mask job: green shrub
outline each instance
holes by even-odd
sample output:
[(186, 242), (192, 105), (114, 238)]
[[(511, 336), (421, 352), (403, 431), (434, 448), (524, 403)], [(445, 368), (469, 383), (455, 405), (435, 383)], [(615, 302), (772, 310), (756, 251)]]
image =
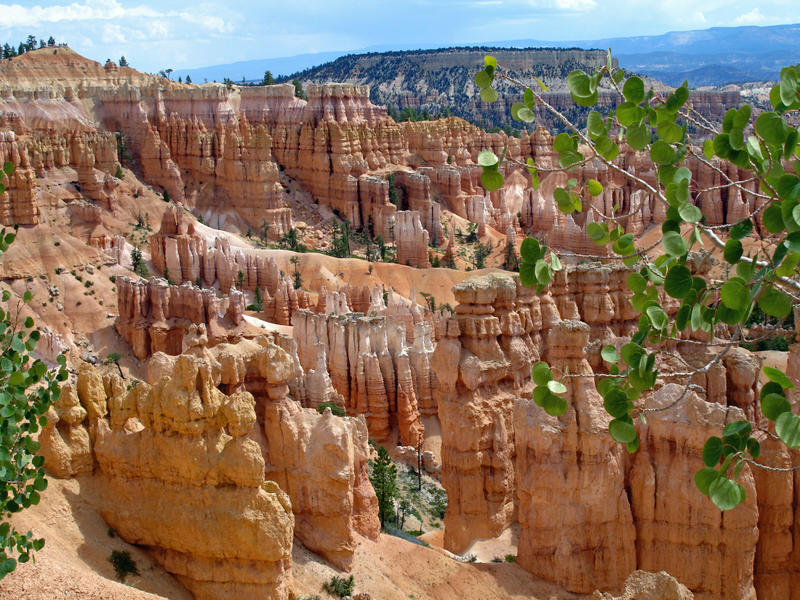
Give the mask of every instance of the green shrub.
[(324, 413), (326, 408), (330, 408), (333, 415), (342, 417), (347, 415), (345, 410), (334, 403), (329, 402), (318, 403), (317, 410), (320, 414)]
[(506, 556), (505, 554), (505, 562), (510, 563), (514, 563), (516, 559), (515, 555), (511, 554), (507, 554)]
[(351, 596), (354, 590), (354, 576), (350, 575), (347, 579), (336, 576), (334, 576), (327, 582), (323, 584), (324, 591), (336, 597), (343, 598)]
[(140, 575), (135, 561), (131, 557), (129, 551), (123, 551), (113, 550), (110, 556), (109, 560), (114, 568), (116, 577), (120, 581), (124, 581), (127, 575)]

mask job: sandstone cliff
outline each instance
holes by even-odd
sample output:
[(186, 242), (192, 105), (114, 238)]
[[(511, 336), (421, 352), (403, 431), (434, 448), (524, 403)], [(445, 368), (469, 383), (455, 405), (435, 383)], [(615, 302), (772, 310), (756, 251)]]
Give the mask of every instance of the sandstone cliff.
[[(83, 461), (89, 447), (96, 463), (95, 476), (104, 490), (101, 514), (114, 530), (127, 541), (148, 547), (166, 570), (176, 575), (198, 598), (214, 599), (236, 595), (274, 600), (288, 598), (294, 520), (288, 495), (275, 483), (264, 479), (264, 461), (258, 444), (247, 436), (256, 421), (254, 396), (244, 391), (227, 396), (215, 388), (215, 375), (209, 363), (191, 356), (181, 356), (175, 361), (170, 377), (162, 377), (152, 386), (143, 382), (129, 391), (114, 374), (103, 378), (91, 368), (82, 369), (76, 382), (81, 405), (74, 408), (72, 418), (59, 410), (59, 421), (69, 419), (72, 430), (82, 430), (83, 444), (70, 444), (67, 455), (57, 444), (43, 444), (42, 451), (49, 465), (70, 463), (71, 468), (56, 474), (67, 475), (86, 468)], [(50, 440), (62, 433), (56, 423), (48, 425)]]

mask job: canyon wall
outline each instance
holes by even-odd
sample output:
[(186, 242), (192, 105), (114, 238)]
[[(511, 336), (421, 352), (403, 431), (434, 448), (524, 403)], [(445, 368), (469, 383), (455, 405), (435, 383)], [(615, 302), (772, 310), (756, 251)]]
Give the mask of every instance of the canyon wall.
[(256, 422), (255, 401), (247, 391), (226, 395), (216, 388), (211, 365), (190, 355), (177, 358), (168, 377), (161, 377), (153, 386), (142, 382), (129, 390), (115, 374), (104, 377), (87, 365), (77, 376), (77, 405), (72, 391), (44, 431), (42, 450), (48, 465), (71, 465), (61, 476), (92, 470), (103, 490), (100, 514), (125, 541), (148, 547), (166, 570), (176, 576), (197, 598), (216, 599), (233, 595), (270, 600), (288, 599), (294, 519), (288, 495), (264, 476), (265, 464), (258, 444), (247, 435)]
[[(797, 530), (792, 475), (744, 467), (740, 480), (748, 499), (733, 511), (722, 513), (693, 486), (693, 475), (702, 465), (703, 443), (730, 422), (743, 419), (766, 425), (757, 407), (759, 362), (748, 351), (736, 349), (697, 383), (707, 394), (702, 398), (663, 377), (656, 392), (643, 400), (647, 421), (637, 424), (642, 446), (631, 456), (607, 434), (609, 417), (595, 388), (595, 374), (603, 369), (598, 353), (603, 344), (624, 344), (636, 324), (625, 287), (625, 269), (607, 269), (595, 264), (569, 268), (559, 273), (547, 291), (540, 295), (520, 286), (517, 276), (501, 274), (470, 278), (453, 289), (459, 303), (436, 346), (432, 361), (442, 429), (442, 481), (450, 499), (445, 519), (445, 547), (459, 553), (477, 538), (494, 537), (514, 523), (521, 525), (517, 562), (538, 576), (552, 580), (577, 593), (618, 589), (632, 570), (668, 571), (702, 599), (773, 597), (794, 600), (788, 585), (794, 568), (793, 541)], [(557, 375), (566, 374), (568, 412), (558, 418), (550, 417), (531, 400), (530, 366), (538, 359), (548, 361)], [(691, 364), (709, 360), (712, 351), (689, 339), (671, 349)], [(792, 464), (790, 456), (764, 440), (763, 463), (779, 466)], [(665, 374), (676, 368), (668, 360), (659, 367)]]
[[(309, 85), (307, 102), (294, 97), (291, 84), (227, 89), (224, 85), (191, 86), (87, 60), (61, 47), (56, 55), (32, 52), (0, 68), (4, 137), (0, 144), (0, 153), (17, 166), (0, 201), (0, 217), (4, 223), (34, 224), (40, 221), (35, 179), (55, 168), (70, 166), (76, 170), (81, 191), (91, 202), (108, 207), (114, 202), (114, 168), (122, 161), (151, 185), (216, 227), (241, 232), (268, 227), (271, 239), (279, 238), (293, 226), (280, 171), (300, 183), (316, 202), (332, 209), (355, 229), (370, 225), (372, 233), (397, 244), (401, 262), (420, 267), (428, 266), (428, 244), (443, 245), (441, 210), (448, 210), (479, 225), (481, 236), (487, 226), (505, 235), (509, 227), (544, 238), (553, 248), (592, 255), (602, 253), (583, 232), (588, 222), (599, 217), (590, 209), (564, 216), (556, 208), (551, 192), (566, 181), (563, 175), (545, 177), (539, 190), (533, 190), (523, 169), (506, 162), (502, 168), (511, 185), (489, 194), (481, 186), (477, 155), (486, 148), (520, 161), (531, 156), (539, 167), (548, 168), (555, 164), (551, 135), (541, 128), (518, 137), (487, 133), (455, 117), (431, 121), (396, 123), (383, 110), (370, 102), (367, 87), (343, 84)], [(615, 205), (629, 230), (638, 233), (663, 220), (665, 207), (636, 183), (593, 159), (573, 174), (580, 184), (593, 177), (605, 185), (602, 195), (593, 198), (585, 192), (582, 199), (608, 215)], [(726, 164), (714, 169), (694, 160), (687, 161), (699, 189), (707, 189), (696, 200), (710, 224), (730, 223), (756, 209), (752, 198), (744, 200), (740, 192), (719, 187), (726, 175), (735, 180), (746, 180), (745, 173)], [(651, 184), (656, 177), (645, 155), (623, 146), (616, 163)], [(216, 258), (182, 266), (184, 280), (195, 281), (201, 270), (208, 284), (215, 279)], [(176, 273), (175, 252), (202, 254), (195, 245), (158, 248), (153, 257)], [(391, 203), (387, 174), (394, 173), (399, 204)], [(228, 272), (223, 265), (220, 282), (225, 291), (238, 271)], [(36, 82), (37, 78), (53, 82), (45, 92)], [(753, 182), (741, 184), (752, 191)]]
[(119, 277), (116, 282), (119, 315), (115, 322), (115, 329), (130, 345), (135, 356), (141, 360), (159, 351), (174, 355), (182, 353), (184, 338), (193, 324), (203, 324), (210, 341), (214, 343), (236, 339), (245, 326), (243, 319), (245, 303), (243, 294), (233, 289), (228, 296), (220, 297), (213, 289), (202, 289), (187, 283), (180, 286), (170, 285), (164, 279), (152, 278), (148, 281)]

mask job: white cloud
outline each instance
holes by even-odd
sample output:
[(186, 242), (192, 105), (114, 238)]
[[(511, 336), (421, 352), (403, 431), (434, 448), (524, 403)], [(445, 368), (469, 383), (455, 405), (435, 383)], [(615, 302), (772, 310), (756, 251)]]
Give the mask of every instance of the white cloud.
[(752, 10), (748, 12), (743, 14), (736, 18), (736, 23), (742, 25), (751, 25), (763, 22), (766, 20), (766, 17), (761, 13), (759, 8), (757, 7)]
[(85, 0), (81, 2), (75, 2), (68, 4), (45, 7), (36, 5), (32, 6), (22, 6), (18, 4), (6, 5), (0, 4), (0, 12), (3, 16), (3, 27), (37, 27), (44, 23), (50, 23), (70, 21), (101, 20), (106, 20), (130, 17), (156, 17), (160, 14), (147, 6), (138, 6), (127, 8), (122, 7), (117, 0)]
[(555, 7), (562, 10), (583, 12), (581, 11), (587, 11), (596, 8), (597, 4), (596, 0), (554, 0)]
[[(141, 18), (148, 19), (175, 19), (199, 26), (206, 30), (221, 33), (230, 33), (233, 29), (233, 24), (220, 17), (200, 12), (183, 12), (173, 11), (161, 12), (144, 5), (125, 7), (117, 0), (84, 0), (67, 4), (44, 7), (39, 5), (28, 6), (0, 4), (3, 28), (28, 27), (38, 27), (45, 23), (57, 23), (102, 20), (120, 20)], [(109, 27), (105, 30), (112, 39), (117, 39), (117, 35), (113, 33), (113, 28)]]

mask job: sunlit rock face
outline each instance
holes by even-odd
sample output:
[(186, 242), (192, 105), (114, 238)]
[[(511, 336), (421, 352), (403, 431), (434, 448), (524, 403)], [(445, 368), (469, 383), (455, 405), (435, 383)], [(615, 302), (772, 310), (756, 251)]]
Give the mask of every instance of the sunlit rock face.
[[(706, 438), (719, 434), (725, 424), (753, 413), (755, 378), (759, 364), (745, 351), (732, 353), (721, 368), (721, 381), (708, 388), (706, 400), (692, 393), (671, 407), (682, 388), (673, 384), (663, 385), (647, 403), (652, 412), (638, 428), (642, 447), (632, 456), (608, 435), (609, 416), (595, 387), (592, 359), (603, 343), (621, 343), (635, 326), (636, 315), (628, 314), (622, 288), (626, 272), (580, 266), (559, 274), (546, 292), (537, 295), (509, 275), (476, 276), (453, 288), (459, 304), (437, 345), (431, 362), (437, 381), (442, 432), (442, 480), (450, 499), (445, 520), (445, 545), (453, 551), (462, 551), (475, 539), (495, 536), (512, 523), (521, 524), (517, 562), (537, 575), (555, 581), (574, 593), (619, 589), (632, 570), (668, 571), (701, 598), (755, 598), (755, 550), (761, 521), (756, 480), (746, 467), (741, 477), (749, 498), (742, 506), (724, 515), (692, 485), (694, 472), (702, 466), (701, 454)], [(557, 376), (565, 373), (569, 409), (561, 418), (550, 417), (531, 400), (530, 367), (539, 359), (549, 362)], [(698, 345), (688, 342), (675, 348), (691, 360)], [(711, 562), (705, 548), (716, 543), (727, 549)]]
[(294, 519), (290, 498), (276, 483), (265, 479), (265, 464), (259, 444), (247, 435), (256, 423), (255, 401), (248, 391), (226, 395), (216, 387), (220, 377), (219, 366), (195, 356), (183, 355), (175, 359), (168, 373), (150, 385), (142, 382), (129, 390), (117, 375), (102, 376), (88, 365), (77, 374), (77, 394), (71, 389), (55, 409), (58, 419), (48, 427), (42, 451), (57, 476), (64, 477), (88, 470), (103, 490), (100, 514), (125, 541), (148, 547), (164, 569), (173, 574), (198, 598), (213, 600), (238, 595), (267, 600), (288, 599)]

